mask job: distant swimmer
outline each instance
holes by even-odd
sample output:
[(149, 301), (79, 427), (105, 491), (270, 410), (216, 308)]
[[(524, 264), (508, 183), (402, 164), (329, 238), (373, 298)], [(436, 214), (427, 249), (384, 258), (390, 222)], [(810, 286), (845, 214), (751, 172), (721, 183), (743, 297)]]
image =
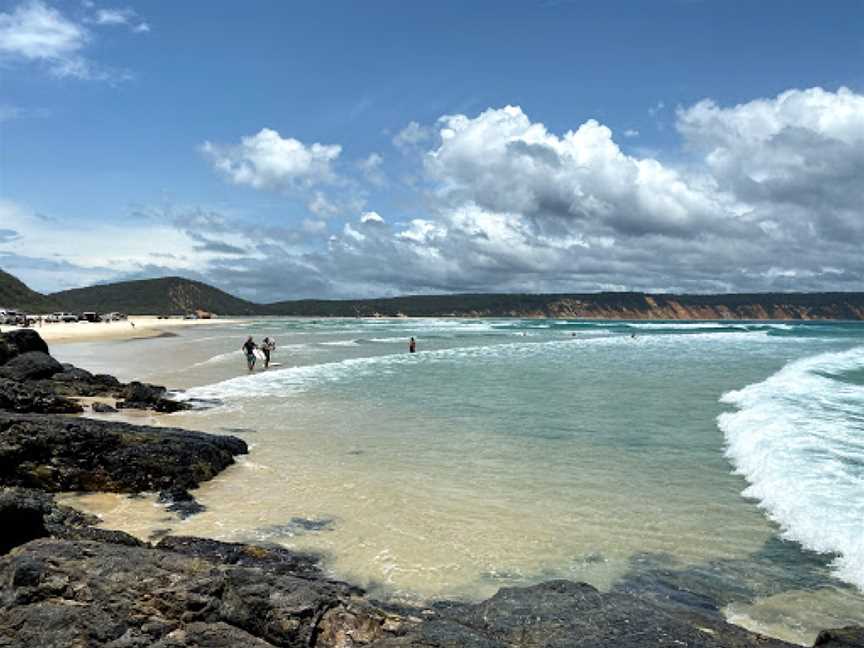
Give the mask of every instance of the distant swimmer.
[(416, 342), (414, 337), (411, 337), (409, 343), (409, 352), (411, 353), (415, 353), (416, 351)]
[(269, 337), (265, 337), (262, 344), (261, 349), (263, 353), (265, 362), (265, 369), (269, 368), (271, 359), (271, 352), (276, 349), (276, 345), (275, 340), (270, 339)]
[(255, 343), (252, 336), (249, 336), (245, 343), (242, 345), (241, 350), (243, 350), (246, 355), (247, 363), (249, 371), (252, 372), (254, 369), (256, 361), (255, 351), (258, 347)]

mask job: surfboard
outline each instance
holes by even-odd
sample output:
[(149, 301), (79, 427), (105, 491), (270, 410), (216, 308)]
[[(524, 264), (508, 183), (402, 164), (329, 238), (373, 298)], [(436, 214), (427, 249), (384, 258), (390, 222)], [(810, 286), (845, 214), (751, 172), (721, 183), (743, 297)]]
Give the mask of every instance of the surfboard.
[(255, 357), (259, 360), (265, 360), (265, 357), (263, 352), (259, 349), (255, 349), (254, 352)]
[(282, 363), (278, 362), (270, 362), (269, 367), (277, 367), (282, 366)]

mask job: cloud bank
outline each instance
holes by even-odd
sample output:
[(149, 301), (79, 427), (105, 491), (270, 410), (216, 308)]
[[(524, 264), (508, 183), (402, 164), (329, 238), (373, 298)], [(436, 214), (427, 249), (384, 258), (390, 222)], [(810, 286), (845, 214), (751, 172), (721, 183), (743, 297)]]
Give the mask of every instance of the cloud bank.
[[(340, 144), (309, 144), (266, 127), (234, 144), (203, 144), (206, 159), (228, 182), (263, 191), (300, 196), (308, 211), (289, 226), (250, 229), (222, 216), (185, 217), (165, 225), (183, 234), (172, 253), (187, 260), (171, 263), (153, 258), (141, 259), (126, 274), (194, 271), (196, 277), (260, 300), (307, 296), (365, 296), (429, 292), (634, 290), (706, 292), (788, 290), (862, 290), (864, 270), (864, 96), (844, 87), (834, 91), (811, 87), (728, 107), (709, 100), (676, 109), (676, 126), (682, 146), (661, 158), (632, 152), (623, 144), (629, 137), (591, 118), (557, 134), (516, 106), (495, 107), (474, 115), (444, 115), (433, 124), (411, 123), (393, 139), (393, 156), (373, 152), (342, 167), (356, 170), (350, 181), (335, 166), (343, 161)], [(383, 163), (401, 154), (417, 184), (404, 183), (397, 189), (413, 193), (419, 206), (410, 215), (330, 194), (364, 182), (370, 187), (393, 187)], [(34, 235), (12, 225), (16, 235), (0, 243), (0, 249), (22, 249)]]

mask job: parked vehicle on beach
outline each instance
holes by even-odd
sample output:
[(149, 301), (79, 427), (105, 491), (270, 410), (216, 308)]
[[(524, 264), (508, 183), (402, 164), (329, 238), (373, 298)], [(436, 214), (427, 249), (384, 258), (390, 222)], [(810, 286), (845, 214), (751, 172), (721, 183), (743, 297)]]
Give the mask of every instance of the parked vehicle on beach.
[(13, 309), (4, 309), (0, 311), (0, 323), (8, 325), (27, 325), (27, 317), (25, 314)]
[(79, 321), (79, 317), (75, 314), (71, 313), (59, 312), (52, 315), (57, 318), (52, 321), (63, 322), (75, 322)]
[(100, 322), (101, 318), (98, 313), (94, 312), (83, 312), (79, 318), (79, 321), (96, 322)]
[(106, 314), (102, 316), (102, 321), (119, 321), (127, 319), (127, 315), (123, 313), (117, 312), (112, 312)]

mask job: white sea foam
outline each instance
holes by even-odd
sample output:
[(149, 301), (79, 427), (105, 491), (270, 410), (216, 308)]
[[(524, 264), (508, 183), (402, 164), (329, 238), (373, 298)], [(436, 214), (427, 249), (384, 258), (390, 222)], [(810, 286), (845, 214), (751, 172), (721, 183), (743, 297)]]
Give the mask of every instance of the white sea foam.
[(238, 349), (233, 351), (223, 353), (215, 355), (203, 361), (192, 364), (192, 367), (197, 367), (209, 365), (218, 364), (236, 359), (242, 355), (242, 350)]
[(784, 536), (818, 552), (839, 554), (832, 564), (837, 576), (864, 590), (864, 386), (841, 378), (850, 372), (864, 370), (864, 346), (839, 353), (826, 353), (792, 362), (764, 381), (724, 395), (720, 401), (737, 407), (737, 411), (719, 415), (718, 423), (726, 438), (727, 455), (750, 485), (742, 494), (756, 499), (769, 516), (781, 526)]
[[(398, 353), (346, 359), (318, 364), (282, 368), (274, 371), (249, 374), (210, 385), (188, 389), (180, 398), (228, 399), (267, 396), (285, 396), (336, 381), (361, 378), (372, 373), (379, 376), (398, 371), (404, 366), (412, 366), (418, 363), (436, 363), (469, 360), (475, 363), (482, 361), (500, 362), (532, 358), (545, 351), (552, 351), (558, 358), (569, 352), (577, 353), (582, 346), (620, 346), (632, 348), (634, 343), (627, 335), (597, 337), (565, 337), (542, 341), (529, 341), (469, 346), (424, 351), (418, 354)], [(682, 343), (691, 344), (714, 342), (725, 344), (731, 337), (723, 333), (706, 332), (686, 335), (642, 336), (637, 343), (674, 347), (680, 349)], [(734, 337), (736, 341), (761, 339), (770, 340), (763, 331), (746, 333)], [(338, 346), (355, 346), (353, 339), (350, 344)]]
[[(189, 369), (232, 362), (236, 363), (238, 359), (242, 359), (243, 351), (239, 349), (217, 354), (205, 360), (192, 364)], [(310, 353), (315, 351), (315, 349), (305, 344), (288, 344), (278, 346), (274, 354), (274, 360), (281, 350), (284, 358), (284, 354), (294, 355)]]
[[(777, 323), (755, 322), (749, 323), (722, 321), (715, 322), (621, 322), (617, 324), (632, 328), (650, 330), (697, 330), (701, 329), (712, 330), (721, 329), (725, 330), (732, 329), (744, 331), (773, 329), (778, 330), (795, 330), (791, 324)], [(606, 326), (614, 325), (605, 322)]]

